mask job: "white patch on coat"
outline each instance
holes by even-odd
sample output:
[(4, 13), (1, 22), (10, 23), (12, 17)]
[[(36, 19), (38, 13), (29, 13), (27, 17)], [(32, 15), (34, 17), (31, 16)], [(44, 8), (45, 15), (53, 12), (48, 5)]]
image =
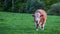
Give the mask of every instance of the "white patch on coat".
[(35, 13), (35, 21), (39, 21), (40, 19), (40, 15), (42, 14), (38, 13)]

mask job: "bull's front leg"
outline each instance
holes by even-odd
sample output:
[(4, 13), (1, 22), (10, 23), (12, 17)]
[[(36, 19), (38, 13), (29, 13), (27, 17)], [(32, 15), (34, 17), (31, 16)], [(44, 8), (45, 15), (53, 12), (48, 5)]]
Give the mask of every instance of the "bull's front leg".
[(40, 27), (43, 31), (45, 26), (46, 21), (45, 19), (42, 23), (41, 21)]
[(36, 31), (38, 31), (38, 27), (39, 27), (38, 21), (35, 22)]
[(41, 30), (44, 30), (44, 24), (43, 24), (40, 22), (39, 26)]
[(36, 29), (38, 32), (38, 28), (39, 24), (37, 24)]
[(41, 29), (44, 30), (44, 28), (45, 24), (43, 24), (45, 23), (41, 24)]

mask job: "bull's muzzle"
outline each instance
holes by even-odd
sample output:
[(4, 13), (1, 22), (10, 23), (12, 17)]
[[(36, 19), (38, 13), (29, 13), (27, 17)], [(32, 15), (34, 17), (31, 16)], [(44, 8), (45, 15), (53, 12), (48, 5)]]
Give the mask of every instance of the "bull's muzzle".
[(38, 21), (36, 21), (36, 24), (38, 24)]

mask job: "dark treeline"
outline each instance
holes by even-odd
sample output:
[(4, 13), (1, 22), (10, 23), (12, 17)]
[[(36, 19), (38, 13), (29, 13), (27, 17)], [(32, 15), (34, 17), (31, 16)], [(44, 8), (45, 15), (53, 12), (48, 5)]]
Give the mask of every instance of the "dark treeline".
[[(34, 13), (34, 11), (38, 9), (42, 9), (46, 10), (46, 11), (48, 14), (52, 14), (53, 16), (53, 12), (55, 14), (54, 15), (58, 13), (60, 13), (60, 11), (57, 11), (59, 9), (60, 6), (60, 5), (59, 3), (57, 2), (60, 2), (60, 0), (0, 0), (0, 11), (11, 12), (26, 13)], [(55, 8), (56, 6), (57, 4), (58, 5), (59, 4), (59, 6), (57, 6), (58, 8), (56, 11)], [(53, 6), (52, 8), (52, 4), (53, 5), (55, 6)], [(54, 4), (56, 4), (56, 5), (55, 5)], [(52, 13), (50, 13), (50, 12), (51, 12)], [(55, 11), (55, 12), (54, 12), (54, 11)]]

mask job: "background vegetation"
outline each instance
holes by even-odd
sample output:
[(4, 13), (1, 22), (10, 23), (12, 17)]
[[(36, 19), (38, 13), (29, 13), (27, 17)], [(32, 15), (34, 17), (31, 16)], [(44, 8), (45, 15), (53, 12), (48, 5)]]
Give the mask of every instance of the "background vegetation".
[[(46, 10), (46, 11), (48, 14), (51, 14), (51, 15), (58, 15), (58, 11), (57, 10), (59, 10), (60, 4), (59, 4), (60, 0), (0, 0), (0, 11), (4, 11), (4, 12), (18, 12), (18, 13), (34, 13), (36, 9), (37, 10), (37, 9), (43, 9)], [(53, 8), (55, 8), (54, 10), (57, 9), (56, 11), (52, 11), (50, 10), (52, 8), (52, 10), (53, 10)], [(51, 7), (51, 5), (54, 5), (54, 6)], [(57, 5), (58, 9), (55, 6)], [(53, 12), (53, 14), (49, 12)], [(55, 3), (56, 5), (54, 5)], [(60, 10), (59, 13), (60, 13)], [(56, 14), (55, 13), (56, 12)], [(58, 4), (58, 5), (57, 4)], [(59, 15), (60, 15), (60, 14)]]

